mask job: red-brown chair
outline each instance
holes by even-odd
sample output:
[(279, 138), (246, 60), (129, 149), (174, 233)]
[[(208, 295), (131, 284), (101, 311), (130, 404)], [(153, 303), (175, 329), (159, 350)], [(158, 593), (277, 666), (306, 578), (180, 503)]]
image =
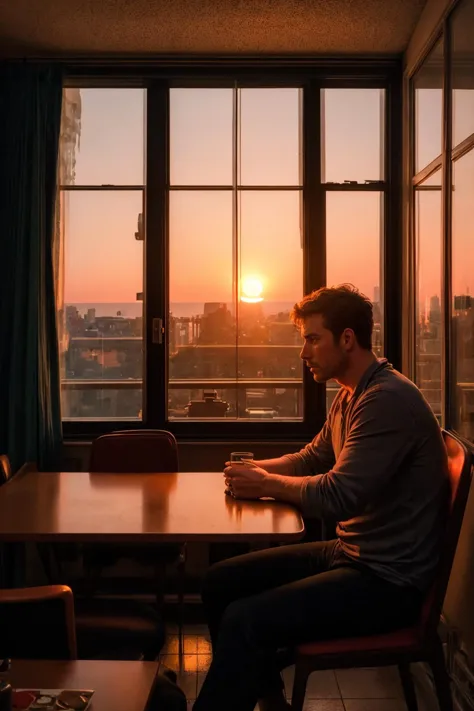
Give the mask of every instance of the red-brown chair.
[(0, 658), (37, 659), (77, 659), (76, 629), (73, 594), (69, 587), (62, 585), (36, 587), (15, 589), (0, 589)]
[(178, 451), (176, 439), (172, 433), (162, 430), (126, 430), (100, 436), (93, 441), (89, 471), (91, 472), (128, 473), (177, 472), (179, 468)]
[(0, 658), (37, 659), (93, 659), (99, 651), (99, 657), (113, 659), (123, 654), (127, 657), (154, 659), (164, 643), (164, 630), (158, 615), (137, 604), (128, 606), (124, 609), (115, 605), (113, 600), (105, 600), (101, 610), (81, 610), (81, 605), (74, 602), (72, 590), (66, 585), (50, 585), (38, 587), (7, 589), (0, 589)]
[(440, 617), (470, 489), (473, 462), (471, 454), (463, 442), (454, 433), (443, 431), (443, 437), (447, 449), (451, 492), (451, 506), (435, 584), (427, 596), (417, 624), (394, 632), (361, 638), (336, 639), (300, 645), (295, 651), (295, 671), (291, 707), (293, 711), (302, 711), (308, 677), (315, 670), (398, 665), (401, 680), (408, 711), (418, 711), (415, 689), (409, 666), (415, 662), (427, 662), (431, 669), (441, 711), (453, 711), (449, 676), (446, 669), (442, 645), (438, 632)]
[[(144, 473), (177, 472), (179, 468), (177, 441), (172, 433), (162, 430), (126, 430), (101, 436), (93, 441), (89, 472), (126, 473)], [(166, 565), (176, 563), (178, 570), (178, 597), (180, 636), (180, 646), (182, 642), (182, 622), (184, 598), (185, 546), (176, 544), (130, 545), (98, 544), (91, 546), (84, 546), (84, 559), (87, 568), (98, 571), (106, 565), (114, 564), (119, 558), (128, 558), (154, 565), (157, 588), (157, 601), (162, 606), (164, 593), (163, 584)]]

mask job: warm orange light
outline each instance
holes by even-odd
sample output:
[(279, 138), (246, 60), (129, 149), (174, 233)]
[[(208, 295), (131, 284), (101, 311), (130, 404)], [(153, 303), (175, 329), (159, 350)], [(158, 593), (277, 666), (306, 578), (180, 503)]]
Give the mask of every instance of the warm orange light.
[(261, 295), (263, 291), (263, 285), (260, 279), (253, 277), (245, 277), (242, 282), (241, 289), (242, 294), (240, 299), (244, 302), (249, 303), (256, 303), (261, 301), (264, 299)]

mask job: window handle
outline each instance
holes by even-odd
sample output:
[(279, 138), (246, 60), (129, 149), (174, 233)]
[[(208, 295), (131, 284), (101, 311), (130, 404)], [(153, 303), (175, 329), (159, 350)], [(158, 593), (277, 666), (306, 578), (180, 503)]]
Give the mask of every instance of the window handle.
[(155, 344), (162, 344), (163, 342), (164, 327), (163, 326), (163, 318), (153, 318), (152, 325), (152, 342)]

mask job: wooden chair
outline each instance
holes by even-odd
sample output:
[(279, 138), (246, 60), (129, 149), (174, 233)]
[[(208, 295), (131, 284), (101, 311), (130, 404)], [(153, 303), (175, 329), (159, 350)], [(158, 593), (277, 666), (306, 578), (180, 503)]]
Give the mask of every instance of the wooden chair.
[(336, 639), (300, 645), (295, 651), (295, 672), (291, 708), (295, 711), (302, 711), (308, 677), (314, 670), (398, 665), (401, 680), (408, 711), (418, 711), (415, 689), (409, 666), (414, 662), (427, 662), (431, 668), (441, 711), (453, 711), (449, 676), (446, 669), (442, 645), (438, 632), (440, 617), (470, 489), (473, 462), (471, 454), (463, 442), (454, 433), (442, 431), (448, 454), (449, 475), (451, 488), (451, 505), (435, 583), (426, 598), (417, 624), (394, 632), (361, 638)]
[(92, 658), (98, 656), (104, 658), (115, 658), (120, 655), (151, 660), (156, 658), (164, 642), (164, 632), (161, 620), (156, 613), (152, 614), (138, 603), (124, 607), (118, 601), (108, 600), (99, 601), (91, 610), (90, 605), (85, 608), (80, 601), (75, 604), (72, 590), (63, 584), (28, 588), (0, 590), (0, 658), (61, 659)]
[[(145, 473), (176, 472), (179, 468), (177, 440), (170, 432), (162, 430), (126, 430), (101, 436), (93, 440), (89, 471), (94, 472), (125, 473)], [(84, 547), (84, 557), (86, 569), (95, 570), (94, 575), (107, 565), (111, 565), (121, 558), (127, 558), (154, 565), (157, 588), (157, 602), (162, 608), (164, 597), (164, 578), (167, 565), (176, 563), (178, 568), (178, 593), (180, 648), (182, 648), (183, 613), (184, 601), (185, 545), (165, 544), (130, 544), (118, 546), (114, 544), (98, 544)]]
[(77, 648), (73, 593), (69, 587), (61, 585), (0, 590), (0, 658), (61, 659), (77, 659)]

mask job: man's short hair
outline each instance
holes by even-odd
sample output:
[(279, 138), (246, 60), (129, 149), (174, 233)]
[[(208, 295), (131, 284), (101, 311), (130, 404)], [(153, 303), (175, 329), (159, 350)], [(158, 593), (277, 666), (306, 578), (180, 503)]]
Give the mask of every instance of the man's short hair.
[(331, 331), (336, 342), (346, 328), (352, 329), (361, 348), (371, 350), (372, 346), (373, 316), (373, 306), (371, 300), (351, 284), (343, 284), (332, 287), (324, 287), (314, 291), (305, 297), (293, 307), (291, 317), (296, 326), (301, 326), (305, 319), (316, 314), (322, 314), (324, 327)]

